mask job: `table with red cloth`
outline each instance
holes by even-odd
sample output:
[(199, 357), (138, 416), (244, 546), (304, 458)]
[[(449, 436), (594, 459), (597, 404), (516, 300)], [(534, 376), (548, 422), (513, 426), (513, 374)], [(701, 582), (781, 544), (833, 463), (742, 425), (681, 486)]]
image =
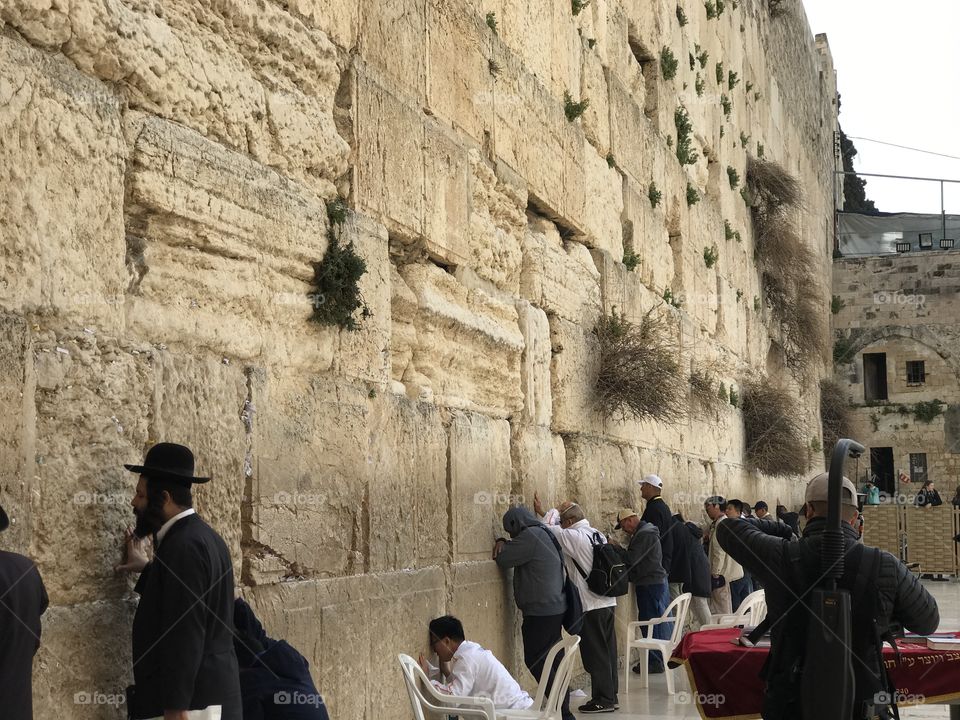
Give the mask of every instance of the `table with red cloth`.
[[(747, 648), (731, 643), (743, 631), (739, 628), (724, 628), (687, 633), (673, 654), (671, 663), (682, 664), (686, 669), (695, 702), (702, 718), (747, 719), (760, 718), (764, 688), (760, 673), (770, 647)], [(884, 646), (884, 661), (893, 682), (900, 706), (927, 703), (941, 704), (960, 701), (960, 651), (931, 650), (927, 647), (924, 638), (908, 638), (896, 641), (900, 652), (900, 665), (896, 664), (894, 652), (889, 646)], [(960, 704), (951, 707), (951, 718), (960, 717)]]

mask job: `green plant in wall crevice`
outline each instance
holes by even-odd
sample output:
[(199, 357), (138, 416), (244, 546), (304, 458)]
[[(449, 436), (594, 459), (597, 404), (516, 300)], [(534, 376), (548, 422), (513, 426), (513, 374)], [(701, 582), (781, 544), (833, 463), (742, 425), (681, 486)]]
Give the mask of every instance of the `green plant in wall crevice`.
[(662, 47), (660, 55), (660, 64), (661, 74), (664, 80), (670, 80), (675, 77), (679, 66), (679, 62), (676, 58), (672, 50), (668, 47)]

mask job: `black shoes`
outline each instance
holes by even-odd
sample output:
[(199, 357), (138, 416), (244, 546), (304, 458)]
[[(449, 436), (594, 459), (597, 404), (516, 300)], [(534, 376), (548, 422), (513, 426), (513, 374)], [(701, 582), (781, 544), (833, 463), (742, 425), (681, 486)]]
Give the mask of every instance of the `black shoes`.
[(585, 714), (607, 713), (614, 712), (617, 707), (613, 704), (605, 704), (592, 700), (591, 701), (579, 707), (578, 712)]
[[(662, 674), (664, 671), (664, 667), (661, 665), (653, 665), (652, 663), (648, 665), (648, 674)], [(632, 672), (636, 674), (642, 674), (641, 664), (637, 663), (632, 667)]]

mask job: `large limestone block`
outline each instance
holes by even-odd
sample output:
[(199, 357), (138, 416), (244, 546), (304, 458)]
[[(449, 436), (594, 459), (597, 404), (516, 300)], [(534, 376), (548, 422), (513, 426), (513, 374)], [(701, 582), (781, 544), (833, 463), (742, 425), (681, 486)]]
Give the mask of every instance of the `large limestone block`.
[(428, 404), (412, 402), (401, 396), (388, 396), (374, 404), (371, 410), (369, 444), (371, 456), (369, 467), (367, 502), (369, 517), (368, 572), (380, 572), (440, 564), (447, 558), (449, 550), (448, 524), (447, 453), (448, 446), (447, 433), (437, 408)]
[(517, 321), (517, 313), (512, 303), (499, 300), (479, 289), (469, 289), (436, 265), (410, 264), (401, 267), (399, 273), (417, 298), (418, 310), (415, 319), (417, 343), (403, 380), (408, 386), (408, 392), (427, 383), (437, 403), (453, 407), (471, 409), (502, 417), (511, 415), (522, 407), (520, 368), (523, 340)]
[(0, 417), (0, 503), (11, 520), (11, 525), (4, 533), (3, 541), (5, 550), (23, 553), (29, 544), (29, 522), (30, 491), (33, 475), (31, 457), (34, 453), (31, 446), (34, 441), (34, 403), (35, 383), (32, 370), (32, 339), (26, 322), (18, 316), (0, 314), (0, 407), (7, 409)]
[(553, 41), (552, 33), (547, 29), (552, 28), (554, 4), (551, 0), (530, 0), (524, 3), (515, 3), (508, 0), (498, 0), (495, 4), (485, 2), (480, 10), (492, 9), (496, 14), (499, 29), (493, 43), (505, 45), (530, 74), (538, 77), (543, 84), (551, 82)]
[(535, 494), (539, 494), (544, 503), (559, 503), (566, 495), (566, 473), (565, 448), (561, 436), (553, 434), (549, 428), (525, 425), (514, 425), (511, 429), (511, 449), (514, 474), (512, 498), (518, 503), (532, 508)]
[(560, 221), (575, 234), (584, 234), (583, 218), (586, 204), (584, 168), (585, 139), (579, 123), (568, 121), (564, 114), (563, 95), (553, 96), (539, 79), (529, 74), (503, 46), (495, 43), (494, 60), (500, 68), (495, 88), (495, 122), (494, 139), (496, 154), (506, 165), (526, 180), (531, 201), (542, 213)]
[(357, 311), (358, 330), (340, 329), (311, 322), (303, 324), (297, 338), (309, 348), (315, 343), (326, 343), (328, 337), (338, 335), (339, 339), (334, 357), (333, 371), (339, 376), (372, 383), (383, 388), (390, 379), (390, 360), (392, 325), (391, 284), (393, 268), (388, 256), (388, 234), (383, 226), (360, 214), (351, 213), (337, 234), (340, 245), (351, 244), (364, 261), (366, 269), (358, 284), (360, 293), (368, 312), (365, 317), (362, 310)]
[(122, 132), (120, 99), (102, 84), (78, 72), (68, 62), (33, 49), (8, 35), (0, 37), (0, 250), (0, 308), (19, 313), (55, 313), (79, 323), (115, 331), (122, 324), (125, 283), (122, 208), (125, 148)]
[(327, 247), (325, 206), (312, 193), (243, 155), (230, 151), (177, 124), (146, 116), (136, 116), (129, 126), (133, 147), (128, 179), (126, 214), (129, 256), (135, 277), (130, 308), (131, 327), (153, 342), (202, 344), (248, 360), (264, 354), (318, 369), (329, 367), (333, 350), (330, 340), (309, 329), (311, 262), (322, 259)]
[[(674, 261), (670, 247), (663, 202), (654, 209), (649, 199), (649, 184), (639, 184), (631, 180), (625, 180), (623, 192), (623, 229), (624, 245), (631, 248), (639, 258), (639, 262), (634, 272), (638, 273), (644, 284), (661, 295), (663, 290), (670, 287), (674, 276)], [(661, 181), (658, 185), (658, 191), (664, 193), (664, 187)]]
[(151, 440), (184, 444), (191, 448), (197, 461), (197, 475), (213, 478), (209, 483), (194, 488), (196, 510), (224, 539), (234, 560), (235, 576), (239, 582), (241, 566), (241, 523), (240, 510), (247, 480), (245, 469), (249, 441), (246, 420), (250, 413), (247, 380), (241, 367), (224, 363), (221, 358), (206, 356), (182, 356), (161, 350), (155, 357), (154, 363), (156, 383), (154, 391), (150, 430)]
[(530, 214), (528, 218), (529, 222), (523, 241), (523, 262), (520, 286), (521, 296), (548, 313), (591, 328), (599, 315), (600, 307), (599, 274), (586, 247), (574, 241), (563, 241), (555, 225), (547, 219)]
[(662, 298), (645, 285), (637, 270), (631, 271), (604, 251), (594, 249), (591, 253), (599, 273), (604, 314), (618, 313), (633, 323), (640, 323), (647, 312), (664, 304)]
[(625, 489), (629, 480), (626, 463), (620, 446), (597, 438), (580, 435), (565, 438), (567, 462), (567, 486), (569, 495), (584, 508), (585, 513), (595, 527), (606, 527), (610, 517), (614, 517), (626, 500)]
[(603, 419), (595, 410), (593, 388), (598, 369), (598, 344), (592, 328), (588, 329), (555, 315), (549, 315), (553, 356), (551, 366), (551, 378), (553, 413), (551, 426), (554, 432), (563, 433), (602, 432)]
[[(390, 264), (391, 313), (390, 362), (391, 379), (395, 382), (402, 382), (413, 355), (417, 342), (417, 334), (415, 322), (417, 311), (417, 297), (402, 278), (394, 265)], [(422, 381), (410, 389), (418, 394), (420, 386), (429, 387), (429, 381), (424, 377)]]
[(251, 375), (253, 410), (253, 445), (251, 450), (253, 469), (249, 494), (253, 517), (244, 531), (245, 551), (245, 582), (256, 583), (298, 576), (333, 576), (361, 572), (365, 564), (364, 497), (371, 463), (369, 399), (365, 390), (312, 378), (285, 377), (278, 368)]
[(510, 426), (506, 420), (497, 420), (473, 413), (455, 412), (452, 417), (449, 430), (449, 475), (453, 538), (453, 557), (455, 562), (488, 559), (495, 538), (502, 534), (501, 517), (510, 504), (511, 478)]
[[(427, 3), (427, 25), (430, 29), (429, 40), (428, 107), (439, 119), (463, 132), (479, 145), (493, 131), (495, 66), (491, 68), (491, 32), (485, 22), (484, 14), (469, 11), (461, 3)], [(391, 54), (391, 64), (396, 60)]]
[(60, 720), (66, 715), (73, 720), (122, 720), (127, 717), (125, 689), (132, 682), (130, 635), (135, 606), (128, 599), (79, 603), (66, 606), (52, 605), (42, 616), (42, 639), (34, 662), (33, 685), (34, 720)]
[[(648, 184), (652, 178), (651, 158), (646, 152), (642, 139), (647, 131), (648, 120), (645, 116), (641, 98), (638, 102), (633, 91), (619, 78), (608, 73), (609, 110), (612, 121), (610, 125), (610, 151), (614, 156), (617, 166), (634, 180), (644, 186)], [(638, 84), (642, 85), (642, 76)]]
[(513, 295), (517, 294), (521, 279), (522, 245), (526, 224), (527, 195), (525, 186), (506, 173), (497, 173), (482, 157), (478, 150), (472, 149), (469, 153), (471, 173), (470, 181), (469, 264), (479, 277), (490, 282), (498, 289)]
[(451, 567), (451, 595), (445, 611), (462, 620), (467, 638), (473, 638), (496, 656), (521, 683), (526, 679), (535, 687), (532, 679), (522, 662), (522, 644), (515, 626), (522, 619), (513, 599), (512, 588), (512, 574), (508, 571), (503, 571), (493, 562), (488, 559), (481, 562), (454, 563)]
[(288, 0), (286, 6), (289, 11), (302, 19), (307, 25), (317, 28), (328, 36), (332, 42), (340, 48), (348, 49), (356, 46), (361, 24), (360, 5), (355, 2), (329, 2), (325, 0)]
[(361, 64), (356, 67), (356, 101), (354, 105), (355, 151), (356, 157), (353, 169), (353, 190), (357, 207), (385, 224), (390, 231), (410, 240), (418, 238), (424, 233), (425, 198), (425, 136), (424, 125), (420, 112), (388, 89), (384, 79), (377, 76), (373, 68)]
[[(358, 0), (361, 25), (359, 52), (362, 57), (383, 76), (387, 86), (395, 88), (399, 95), (409, 97), (412, 106), (417, 107), (423, 106), (427, 93), (428, 73), (432, 63), (429, 55), (428, 20), (433, 20), (432, 15), (428, 16), (427, 0)], [(431, 26), (429, 36), (434, 32)]]
[(219, 3), (200, 12), (190, 0), (165, 3), (162, 13), (147, 5), (133, 5), (115, 0), (105, 2), (83, 1), (36, 12), (31, 1), (19, 0), (6, 4), (0, 18), (36, 45), (62, 52), (83, 72), (115, 85), (125, 96), (130, 106), (179, 122), (292, 176), (305, 180), (326, 196), (332, 193), (332, 183), (346, 171), (347, 143), (338, 135), (333, 118), (333, 99), (340, 81), (335, 48), (324, 33), (313, 29), (277, 5), (248, 1)]
[(521, 418), (524, 422), (544, 426), (550, 426), (552, 414), (552, 402), (550, 368), (552, 354), (549, 323), (545, 312), (525, 301), (519, 299), (516, 303), (519, 326), (525, 342), (521, 362), (521, 390), (523, 394), (523, 408)]
[(582, 117), (582, 124), (585, 137), (601, 157), (605, 159), (610, 149), (610, 121), (609, 92), (606, 86), (606, 78), (600, 50), (584, 50), (582, 55), (583, 63), (581, 77), (580, 96), (589, 99), (590, 103)]
[(42, 330), (35, 334), (33, 360), (36, 388), (32, 401), (35, 405), (36, 439), (31, 463), (23, 469), (32, 476), (30, 483), (33, 495), (28, 517), (31, 530), (29, 555), (37, 562), (53, 605), (70, 604), (117, 597), (126, 591), (127, 584), (112, 571), (122, 546), (123, 530), (136, 522), (130, 505), (138, 478), (124, 469), (123, 464), (141, 461), (150, 436), (149, 422), (152, 415), (157, 372), (147, 348), (130, 347), (86, 331)]
[(587, 232), (584, 242), (592, 247), (604, 249), (619, 259), (623, 254), (623, 231), (621, 217), (624, 205), (622, 187), (622, 178), (617, 171), (609, 166), (605, 158), (588, 145), (584, 152), (585, 193), (589, 201), (585, 205), (584, 224)]

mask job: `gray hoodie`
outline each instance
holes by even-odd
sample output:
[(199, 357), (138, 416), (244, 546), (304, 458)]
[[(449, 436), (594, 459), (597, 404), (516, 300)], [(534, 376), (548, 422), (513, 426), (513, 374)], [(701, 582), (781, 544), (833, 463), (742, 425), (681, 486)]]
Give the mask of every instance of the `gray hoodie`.
[(499, 568), (514, 568), (514, 595), (516, 604), (524, 616), (550, 616), (563, 614), (567, 608), (563, 592), (564, 574), (561, 558), (550, 533), (528, 508), (516, 507), (508, 509), (503, 518), (503, 525), (512, 538), (503, 547), (496, 560)]
[(667, 574), (662, 565), (660, 532), (656, 525), (642, 520), (630, 539), (627, 550), (627, 562), (630, 580), (637, 585), (650, 585), (663, 583), (667, 581)]

